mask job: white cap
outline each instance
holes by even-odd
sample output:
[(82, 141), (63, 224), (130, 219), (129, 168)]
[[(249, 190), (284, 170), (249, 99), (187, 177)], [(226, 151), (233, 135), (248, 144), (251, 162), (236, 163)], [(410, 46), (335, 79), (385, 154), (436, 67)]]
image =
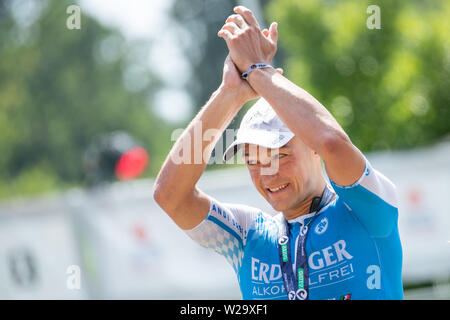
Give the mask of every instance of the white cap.
[(226, 149), (224, 156), (224, 161), (226, 161), (233, 157), (243, 144), (253, 144), (272, 149), (281, 147), (294, 137), (294, 133), (284, 124), (270, 105), (265, 99), (260, 98), (247, 112), (243, 118), (236, 136), (236, 140)]

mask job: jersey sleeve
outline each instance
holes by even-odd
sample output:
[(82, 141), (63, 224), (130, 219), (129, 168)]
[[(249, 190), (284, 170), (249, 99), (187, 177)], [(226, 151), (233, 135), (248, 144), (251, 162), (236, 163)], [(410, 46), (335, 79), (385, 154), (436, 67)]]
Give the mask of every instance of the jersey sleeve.
[(398, 216), (397, 194), (395, 185), (381, 173), (372, 167), (369, 161), (365, 157), (365, 169), (358, 181), (351, 185), (347, 186), (341, 186), (337, 184), (330, 179), (330, 183), (340, 198), (348, 208), (364, 226), (371, 236), (378, 237), (386, 236), (390, 234), (397, 222)]
[(209, 196), (210, 202), (210, 209), (204, 220), (198, 225), (192, 229), (185, 231), (188, 236), (202, 246), (206, 248), (211, 249), (224, 256), (237, 273), (241, 266), (244, 252), (244, 248), (248, 231), (252, 223), (257, 217), (260, 210), (246, 205), (226, 203), (222, 203)]

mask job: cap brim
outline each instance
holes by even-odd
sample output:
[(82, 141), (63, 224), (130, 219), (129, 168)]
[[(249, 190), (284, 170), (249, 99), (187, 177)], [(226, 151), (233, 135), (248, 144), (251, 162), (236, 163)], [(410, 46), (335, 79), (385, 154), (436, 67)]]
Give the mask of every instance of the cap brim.
[(235, 141), (227, 148), (224, 154), (223, 159), (225, 162), (232, 158), (242, 146), (244, 144), (253, 144), (272, 149), (279, 148), (283, 146), (292, 139), (294, 136), (293, 132), (279, 131), (253, 130), (246, 130), (244, 131), (240, 130)]

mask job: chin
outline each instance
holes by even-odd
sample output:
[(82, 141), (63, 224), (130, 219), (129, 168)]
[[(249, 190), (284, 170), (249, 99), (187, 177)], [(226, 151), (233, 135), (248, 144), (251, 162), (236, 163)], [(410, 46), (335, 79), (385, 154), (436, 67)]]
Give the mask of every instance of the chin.
[(273, 203), (269, 202), (273, 209), (279, 212), (282, 212), (290, 208), (289, 207), (287, 204), (283, 203)]

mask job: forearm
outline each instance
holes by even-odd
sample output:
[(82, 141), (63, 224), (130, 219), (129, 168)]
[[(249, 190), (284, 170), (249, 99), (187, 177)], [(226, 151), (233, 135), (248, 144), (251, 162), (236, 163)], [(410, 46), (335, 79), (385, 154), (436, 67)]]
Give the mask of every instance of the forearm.
[[(256, 94), (266, 99), (276, 112), (280, 118), (303, 143), (313, 150), (323, 159), (328, 176), (339, 185), (350, 185), (360, 177), (364, 169), (364, 156), (351, 142), (349, 138), (328, 110), (307, 92), (296, 85), (271, 68), (254, 69), (248, 76), (248, 82)], [(278, 35), (275, 28), (271, 28), (272, 32), (268, 31), (262, 33), (252, 12), (247, 8), (238, 5), (234, 10), (238, 15), (230, 16), (218, 35), (224, 38), (230, 51), (230, 57), (241, 72), (246, 70), (253, 64), (259, 62), (269, 63), (276, 50)]]
[(294, 134), (300, 137), (306, 145), (323, 157), (326, 156), (326, 152), (329, 148), (327, 144), (331, 139), (340, 138), (344, 140), (349, 138), (328, 110), (310, 94), (271, 68), (265, 68), (252, 71), (249, 76), (248, 80), (253, 89), (259, 94), (267, 100), (277, 113), (281, 119), (290, 129)]
[(249, 82), (253, 89), (267, 100), (278, 114), (280, 118), (290, 129), (295, 135), (299, 136), (306, 145), (317, 153), (323, 159), (328, 177), (338, 184), (343, 185), (351, 185), (360, 177), (364, 169), (365, 163), (363, 155), (352, 143), (350, 139), (328, 110), (310, 94), (287, 79), (272, 69), (259, 69), (250, 73)]
[(226, 128), (245, 102), (233, 91), (221, 87), (214, 92), (209, 100), (194, 118), (175, 143), (171, 150), (162, 167), (155, 182), (155, 196), (160, 198), (164, 195), (168, 195), (168, 191), (170, 191), (170, 200), (172, 205), (176, 205), (178, 201), (182, 202), (182, 199), (195, 191), (195, 186), (203, 173), (210, 158), (212, 150)]

